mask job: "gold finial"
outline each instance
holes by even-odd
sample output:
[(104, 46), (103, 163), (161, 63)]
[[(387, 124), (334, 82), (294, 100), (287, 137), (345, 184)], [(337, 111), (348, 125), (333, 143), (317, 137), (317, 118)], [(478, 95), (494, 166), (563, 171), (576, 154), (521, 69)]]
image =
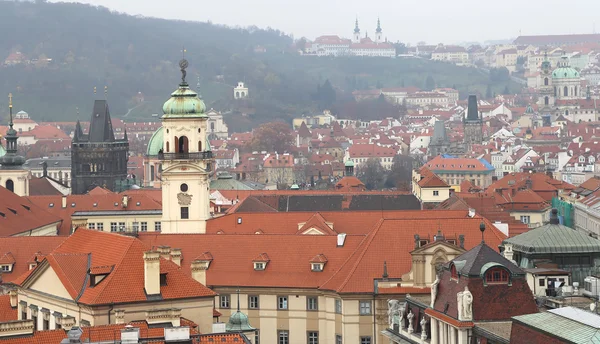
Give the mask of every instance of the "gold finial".
[(13, 97), (12, 93), (9, 93), (8, 98), (9, 96), (9, 108), (12, 108), (12, 97)]
[(182, 50), (182, 59), (185, 59), (185, 54), (187, 51), (183, 45)]

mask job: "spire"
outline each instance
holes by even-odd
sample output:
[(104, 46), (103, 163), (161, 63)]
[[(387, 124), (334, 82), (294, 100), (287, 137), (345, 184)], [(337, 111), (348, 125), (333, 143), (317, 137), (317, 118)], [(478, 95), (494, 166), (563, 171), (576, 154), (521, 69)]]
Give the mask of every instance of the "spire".
[(202, 96), (200, 92), (200, 77), (198, 74), (197, 80), (196, 91), (198, 95), (198, 98), (201, 99), (202, 99)]
[(388, 262), (384, 261), (383, 272), (382, 278), (385, 279), (387, 279), (389, 277), (387, 269), (387, 263)]
[(0, 160), (0, 164), (2, 165), (2, 169), (20, 169), (23, 164), (25, 163), (25, 159), (17, 154), (17, 139), (18, 141), (17, 131), (13, 127), (13, 117), (12, 110), (13, 106), (12, 101), (12, 93), (9, 93), (9, 128), (5, 137), (6, 143), (6, 153)]
[(126, 141), (128, 141), (127, 130), (125, 125), (124, 132), (124, 136), (123, 140)]
[(358, 18), (356, 18), (355, 24), (354, 33), (360, 33), (359, 25), (358, 20)]
[(76, 126), (73, 139), (74, 142), (78, 142), (81, 138), (82, 134), (81, 122), (80, 124), (79, 118), (76, 123)]
[(238, 287), (237, 292), (237, 312), (240, 312), (240, 290)]
[(381, 33), (382, 31), (380, 23), (380, 21), (379, 16), (377, 22), (377, 27), (376, 31), (377, 33)]

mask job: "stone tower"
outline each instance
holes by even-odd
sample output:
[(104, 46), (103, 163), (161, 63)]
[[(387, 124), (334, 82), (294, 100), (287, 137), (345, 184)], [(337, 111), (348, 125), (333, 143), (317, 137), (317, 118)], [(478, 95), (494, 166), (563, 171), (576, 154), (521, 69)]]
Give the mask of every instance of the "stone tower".
[(71, 168), (72, 194), (85, 194), (95, 187), (100, 186), (113, 191), (117, 190), (117, 184), (127, 178), (127, 167), (129, 148), (126, 130), (123, 139), (116, 139), (113, 130), (108, 104), (106, 100), (95, 100), (88, 133), (84, 134), (79, 121), (77, 122), (71, 148)]
[(18, 139), (17, 132), (13, 127), (12, 100), (12, 94), (9, 94), (9, 112), (10, 116), (9, 121), (9, 128), (5, 137), (6, 143), (6, 154), (0, 158), (0, 182), (2, 186), (20, 196), (29, 196), (29, 182), (30, 176), (29, 171), (23, 168), (23, 164), (25, 163), (25, 158), (17, 154), (17, 141)]
[(360, 30), (358, 22), (358, 18), (357, 20), (356, 18), (354, 31), (353, 38), (353, 43), (360, 43), (361, 39), (360, 34)]
[(541, 84), (539, 88), (540, 94), (540, 99), (538, 103), (540, 107), (542, 113), (550, 113), (552, 108), (555, 103), (555, 98), (551, 64), (547, 57), (546, 53), (544, 60), (541, 65), (540, 72)]
[(209, 185), (209, 176), (212, 169), (213, 159), (210, 145), (208, 141), (207, 123), (208, 119), (204, 102), (198, 96), (189, 86), (185, 79), (188, 61), (184, 59), (180, 61), (182, 80), (177, 90), (171, 94), (171, 98), (164, 103), (162, 120), (163, 132), (163, 148), (159, 152), (159, 157), (162, 161), (162, 219), (161, 224), (163, 233), (206, 233), (206, 221), (210, 218)]
[(475, 95), (470, 95), (468, 99), (468, 105), (466, 118), (464, 118), (464, 141), (467, 146), (474, 144), (481, 144), (483, 141), (483, 122), (478, 110), (477, 99)]
[(380, 20), (379, 17), (377, 23), (376, 34), (375, 39), (376, 43), (381, 43), (383, 42), (382, 35), (383, 37), (382, 30), (380, 23)]

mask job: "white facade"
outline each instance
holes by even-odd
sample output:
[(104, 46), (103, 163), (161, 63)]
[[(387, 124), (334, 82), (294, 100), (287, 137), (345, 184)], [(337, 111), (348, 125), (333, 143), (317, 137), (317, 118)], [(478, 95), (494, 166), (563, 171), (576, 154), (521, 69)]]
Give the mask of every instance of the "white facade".
[(243, 82), (238, 82), (238, 84), (234, 89), (234, 99), (243, 99), (248, 97), (248, 89), (244, 84)]

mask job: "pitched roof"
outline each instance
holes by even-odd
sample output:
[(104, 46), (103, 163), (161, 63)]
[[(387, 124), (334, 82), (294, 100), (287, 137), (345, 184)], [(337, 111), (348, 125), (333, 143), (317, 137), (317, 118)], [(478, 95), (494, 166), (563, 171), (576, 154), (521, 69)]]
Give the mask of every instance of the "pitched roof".
[(480, 244), (452, 260), (455, 265), (457, 272), (464, 276), (472, 276), (476, 277), (481, 275), (486, 266), (489, 266), (490, 263), (494, 263), (499, 264), (505, 267), (513, 274), (524, 275), (524, 272), (520, 268), (510, 261), (502, 256), (499, 252), (493, 249), (485, 243), (480, 243)]
[(47, 195), (62, 196), (63, 194), (52, 184), (48, 178), (44, 177), (40, 177), (38, 178), (34, 178), (30, 179), (29, 184), (30, 193), (28, 194), (31, 196), (38, 196)]
[[(147, 297), (144, 287), (144, 268), (143, 253), (148, 249), (142, 242), (134, 238), (103, 232), (79, 229), (44, 259), (46, 264), (40, 264), (21, 285), (26, 288), (31, 280), (35, 279), (36, 271), (49, 267), (53, 269), (73, 299), (82, 304), (93, 305), (146, 301)], [(168, 283), (160, 288), (162, 300), (197, 297), (211, 297), (215, 295), (212, 291), (182, 272), (175, 263), (161, 258), (161, 270), (168, 273)], [(110, 266), (114, 264), (114, 269), (101, 282), (94, 286), (86, 284), (88, 270), (93, 267)]]
[[(512, 317), (515, 324), (523, 324), (537, 331), (556, 337), (569, 343), (595, 343), (600, 342), (600, 331), (597, 325), (599, 320), (597, 314), (590, 313), (584, 310), (575, 309), (571, 307), (554, 309), (547, 312), (543, 312)], [(595, 324), (591, 323), (587, 324), (585, 320), (597, 322)], [(570, 316), (565, 311), (573, 314), (575, 316)]]
[(10, 272), (2, 272), (2, 283), (9, 283), (14, 281), (29, 270), (29, 264), (38, 262), (42, 260), (44, 256), (52, 251), (64, 241), (65, 237), (47, 236), (49, 237), (35, 236), (17, 236), (13, 237), (6, 237), (0, 238), (0, 255), (4, 257), (12, 256), (14, 260), (14, 264)]
[(437, 156), (428, 162), (425, 166), (434, 172), (439, 171), (459, 171), (478, 172), (482, 172), (493, 171), (494, 169), (490, 164), (482, 159), (468, 158), (459, 158), (444, 156)]
[(16, 320), (18, 320), (18, 309), (17, 307), (13, 308), (11, 307), (10, 300), (10, 295), (6, 294), (7, 295), (0, 295), (0, 323), (5, 322)]
[(0, 187), (0, 236), (9, 236), (30, 231), (53, 224), (61, 225), (61, 218), (32, 203), (25, 198), (19, 196), (3, 187)]
[(566, 253), (577, 253), (600, 252), (600, 240), (594, 238), (581, 232), (559, 224), (547, 224), (511, 238), (505, 240), (503, 244), (513, 244), (513, 250), (526, 253), (540, 254), (549, 253), (555, 254)]

